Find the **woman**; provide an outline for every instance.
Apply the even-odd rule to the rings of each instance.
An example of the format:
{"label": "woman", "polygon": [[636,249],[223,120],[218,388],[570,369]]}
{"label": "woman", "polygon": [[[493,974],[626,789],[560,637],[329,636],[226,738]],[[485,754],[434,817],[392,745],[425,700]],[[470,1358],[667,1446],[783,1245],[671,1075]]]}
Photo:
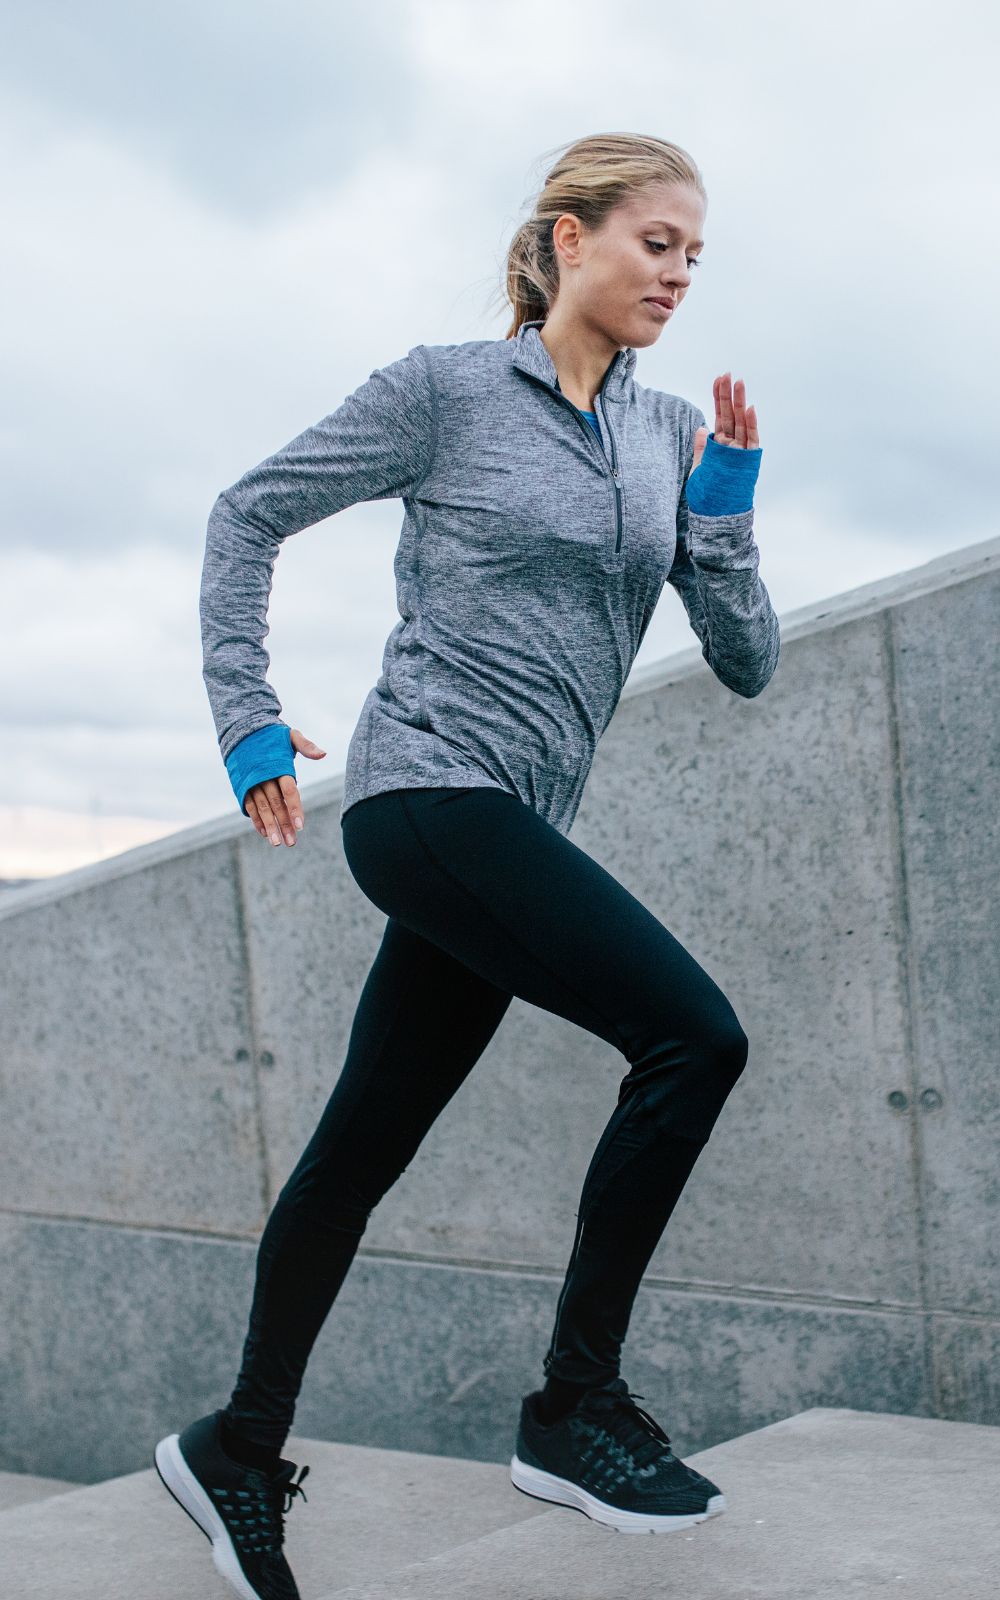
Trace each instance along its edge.
{"label": "woman", "polygon": [[[350,872],[388,921],[356,1012],[345,1065],[314,1133],[263,1229],[242,1367],[227,1405],[156,1447],[161,1476],[212,1539],[216,1563],[246,1595],[297,1594],[281,1546],[294,1465],[280,1457],[309,1353],[352,1260],[368,1218],[492,1039],[514,995],[590,1030],[622,1051],[629,1068],[585,1178],[574,1240],[539,1388],[523,1398],[511,1473],[515,1487],[626,1532],[682,1529],[724,1508],[718,1488],[673,1456],[664,1428],[636,1404],[619,1372],[621,1348],[642,1273],[748,1054],[748,1040],[726,996],[674,936],[613,877],[568,838],[597,743],[611,717],[665,581],[677,589],[711,670],[738,695],[756,697],[772,677],[779,654],[779,625],[757,568],[752,495],[760,458],[755,410],[728,372],[714,380],[715,432],[695,404],[635,382],[636,349],[654,344],[688,292],[701,248],[706,196],[697,167],[680,147],[652,137],[613,133],[581,139],[562,152],[510,247],[506,282],[514,319],[504,339],[423,346],[373,374],[332,413],[220,494],[209,521],[201,597],[205,679],[222,751],[240,806],[263,837],[292,846],[304,820],[292,756],[320,759],[325,752],[281,720],[263,643],[273,563],[284,537],[359,501],[401,497],[406,510],[395,565],[400,615],[349,746],[340,825]],[[259,1520],[247,1536],[234,1508],[244,1488]]]}

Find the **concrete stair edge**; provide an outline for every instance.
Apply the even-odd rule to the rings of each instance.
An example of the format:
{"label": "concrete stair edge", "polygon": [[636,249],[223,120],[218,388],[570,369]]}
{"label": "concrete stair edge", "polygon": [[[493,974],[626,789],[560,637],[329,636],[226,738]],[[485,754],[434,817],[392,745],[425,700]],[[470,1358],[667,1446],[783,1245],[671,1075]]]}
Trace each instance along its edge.
{"label": "concrete stair edge", "polygon": [[88,1488],[94,1485],[80,1485],[74,1481],[0,1469],[0,1517],[11,1515],[21,1506],[76,1490],[81,1487]]}
{"label": "concrete stair edge", "polygon": [[[766,1591],[769,1600],[787,1600],[808,1590],[811,1600],[857,1599],[902,1580],[908,1600],[935,1600],[949,1583],[968,1600],[993,1600],[1000,1589],[1000,1551],[989,1533],[1000,1496],[1000,1426],[842,1407],[813,1407],[683,1457],[723,1487],[728,1511],[691,1529],[653,1537],[621,1537],[581,1515],[519,1493],[510,1482],[508,1464],[291,1437],[285,1451],[293,1460],[312,1462],[318,1515],[291,1509],[286,1528],[288,1556],[304,1595],[313,1600],[521,1600],[529,1591],[534,1600],[602,1600],[626,1582],[635,1600],[662,1595],[664,1567],[698,1599],[731,1600]],[[35,1478],[32,1486],[56,1488],[3,1513],[5,1600],[135,1600],[164,1600],[182,1592],[223,1600],[232,1593],[213,1568],[207,1539],[168,1495],[152,1466],[97,1483],[77,1485]]]}
{"label": "concrete stair edge", "polygon": [[[750,1594],[785,1600],[808,1593],[811,1600],[881,1595],[890,1581],[903,1581],[908,1600],[937,1600],[956,1576],[963,1600],[993,1600],[1000,1591],[1000,1548],[991,1531],[1000,1497],[1000,1426],[846,1407],[812,1407],[683,1458],[699,1470],[717,1479],[727,1495],[727,1512],[692,1528],[654,1537],[623,1538],[574,1511],[554,1505],[543,1517],[511,1523],[363,1583],[322,1589],[315,1600],[559,1600],[572,1591],[575,1600],[601,1600],[626,1588],[634,1600],[661,1597],[664,1571],[695,1600],[743,1600]],[[831,1479],[832,1525],[820,1530],[833,1558],[824,1565],[822,1542],[811,1544],[807,1527],[780,1527],[775,1516],[770,1548],[755,1575],[746,1568],[745,1547],[750,1519],[741,1505],[740,1468],[753,1469],[755,1457],[770,1451],[783,1458],[777,1474],[759,1462],[756,1481],[744,1470],[746,1499],[775,1489],[767,1480],[780,1477],[797,1453],[804,1456],[803,1471]],[[938,1510],[938,1484],[933,1482],[926,1507],[910,1506],[901,1479],[912,1459],[914,1478],[922,1469],[926,1488],[937,1452],[933,1444],[951,1441],[954,1452],[985,1457],[987,1471],[971,1477],[968,1503],[965,1505],[967,1532],[956,1516],[955,1474],[943,1469],[944,1494],[952,1493],[944,1539],[932,1513]],[[894,1486],[899,1504],[893,1543],[868,1484],[882,1481],[876,1464],[870,1480],[848,1460],[860,1444],[898,1458],[898,1476]],[[846,1514],[841,1522],[838,1498],[848,1483],[861,1484],[876,1510],[870,1529]],[[789,1558],[789,1535],[799,1534],[804,1571],[792,1576],[788,1587],[779,1566]],[[768,1517],[752,1517],[753,1527],[764,1527]]]}

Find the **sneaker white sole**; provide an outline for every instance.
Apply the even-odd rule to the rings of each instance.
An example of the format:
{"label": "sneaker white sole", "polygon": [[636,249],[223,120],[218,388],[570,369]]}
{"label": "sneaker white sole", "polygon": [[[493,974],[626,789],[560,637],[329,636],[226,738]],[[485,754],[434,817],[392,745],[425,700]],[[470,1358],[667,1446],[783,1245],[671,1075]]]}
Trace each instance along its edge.
{"label": "sneaker white sole", "polygon": [[646,1514],[617,1508],[598,1498],[579,1485],[521,1461],[515,1452],[511,1460],[510,1473],[514,1487],[534,1497],[580,1510],[593,1520],[622,1532],[666,1532],[687,1528],[725,1510],[725,1500],[722,1494],[712,1496],[703,1511],[663,1515]]}
{"label": "sneaker white sole", "polygon": [[159,1441],[155,1448],[154,1457],[156,1469],[165,1487],[211,1541],[213,1564],[223,1578],[227,1580],[242,1600],[262,1600],[257,1590],[253,1588],[243,1571],[225,1525],[201,1485],[188,1466],[179,1448],[179,1435],[175,1433]]}

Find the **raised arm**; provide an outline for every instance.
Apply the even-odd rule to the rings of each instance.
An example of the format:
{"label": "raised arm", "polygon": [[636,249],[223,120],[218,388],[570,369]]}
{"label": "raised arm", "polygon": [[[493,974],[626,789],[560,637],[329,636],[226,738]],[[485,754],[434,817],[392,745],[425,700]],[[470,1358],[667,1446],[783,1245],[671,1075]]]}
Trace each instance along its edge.
{"label": "raised arm", "polygon": [[200,589],[200,615],[204,678],[223,760],[251,733],[281,722],[281,703],[266,678],[270,659],[264,644],[274,563],[283,539],[356,503],[413,494],[430,467],[436,442],[437,414],[433,382],[425,347],[418,345],[397,361],[372,373],[338,408],[250,470],[218,496],[209,516]]}
{"label": "raised arm", "polygon": [[[748,509],[709,514],[707,510],[696,511],[688,502],[687,483],[694,459],[694,434],[707,423],[704,414],[693,404],[683,486],[677,512],[675,557],[667,580],[681,597],[704,658],[718,679],[728,688],[748,699],[761,693],[776,669],[780,648],[780,628],[766,588],[758,574],[759,554],[753,533],[754,517],[751,485]],[[738,483],[726,481],[730,472],[735,479],[744,462],[722,459],[731,448],[709,438],[705,446],[705,470],[713,468],[713,493],[700,492],[697,503],[706,507],[746,504]]]}

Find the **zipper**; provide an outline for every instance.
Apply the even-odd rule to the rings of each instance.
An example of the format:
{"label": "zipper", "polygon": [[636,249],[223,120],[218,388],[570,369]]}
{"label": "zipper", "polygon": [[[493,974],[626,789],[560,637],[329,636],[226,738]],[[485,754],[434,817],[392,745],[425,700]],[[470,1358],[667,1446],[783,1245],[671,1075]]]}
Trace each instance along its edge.
{"label": "zipper", "polygon": [[623,536],[622,480],[614,436],[607,419],[599,393],[596,399],[599,418],[611,443],[612,458],[609,465],[607,454],[590,425],[583,417],[577,407],[559,390],[543,378],[537,378],[555,397],[570,409],[587,437],[592,450],[597,453],[604,471],[612,479],[616,514],[616,530],[615,555],[620,554]]}
{"label": "zipper", "polygon": [[576,1234],[570,1257],[570,1264],[566,1271],[556,1310],[554,1327],[551,1336],[548,1350],[543,1360],[543,1371],[547,1377],[556,1358],[559,1327],[564,1303],[570,1283],[573,1268],[576,1262],[585,1224],[585,1218],[578,1214]]}
{"label": "zipper", "polygon": [[596,398],[599,416],[611,442],[612,455],[611,468],[615,486],[616,499],[617,533],[615,551],[617,555],[621,550],[623,531],[622,489],[621,477],[613,431],[609,424],[600,392]]}

